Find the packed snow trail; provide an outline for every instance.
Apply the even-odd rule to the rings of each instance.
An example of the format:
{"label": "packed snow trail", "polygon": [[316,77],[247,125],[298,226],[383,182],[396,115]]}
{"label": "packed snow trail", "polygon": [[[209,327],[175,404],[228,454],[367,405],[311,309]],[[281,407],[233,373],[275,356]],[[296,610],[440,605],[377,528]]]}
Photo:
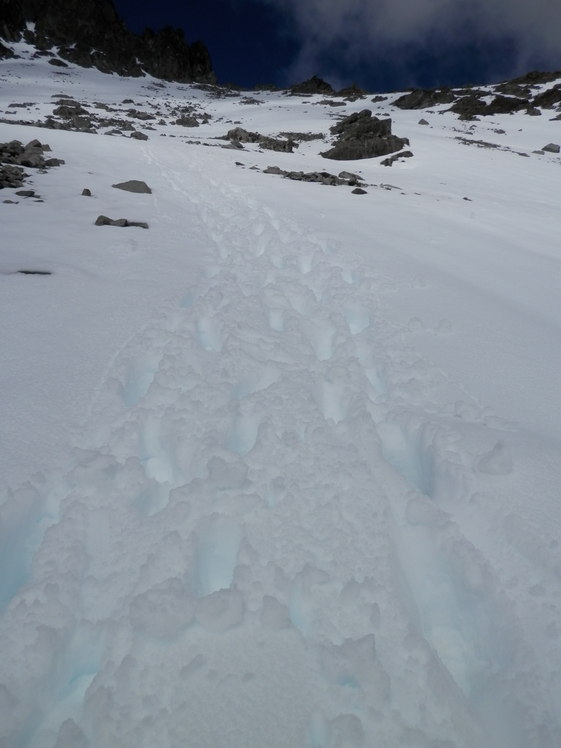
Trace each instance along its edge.
{"label": "packed snow trail", "polygon": [[[457,508],[475,501],[478,471],[506,482],[512,467],[502,441],[510,429],[402,342],[402,331],[383,316],[385,279],[353,261],[352,247],[340,247],[208,174],[209,165],[194,150],[144,144],[144,158],[160,171],[161,179],[185,201],[187,216],[199,226],[178,226],[177,231],[206,233],[209,248],[201,278],[186,278],[182,303],[165,306],[114,358],[91,409],[92,431],[75,451],[66,474],[33,481],[15,492],[4,508],[3,541],[14,574],[2,581],[0,743],[7,748],[189,746],[193,748],[242,747],[451,746],[509,748],[559,745],[559,666],[538,660],[537,645],[494,569],[453,518]],[[493,447],[474,462],[455,426],[460,412],[464,430],[485,435]],[[559,568],[553,568],[541,591],[554,601],[559,588]],[[524,543],[520,528],[512,527],[508,538]]]}

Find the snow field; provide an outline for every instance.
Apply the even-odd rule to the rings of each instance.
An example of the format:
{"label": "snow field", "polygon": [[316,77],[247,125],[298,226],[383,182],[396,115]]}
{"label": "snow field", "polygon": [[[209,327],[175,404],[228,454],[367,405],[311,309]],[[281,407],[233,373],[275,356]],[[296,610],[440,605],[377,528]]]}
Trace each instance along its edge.
{"label": "snow field", "polygon": [[[4,379],[16,395],[62,403],[57,381],[71,400],[58,421],[34,421],[42,445],[52,423],[60,423],[53,467],[48,446],[22,461],[40,471],[23,482],[13,467],[2,509],[0,745],[13,746],[308,746],[324,748],[355,746],[555,746],[560,742],[558,653],[559,577],[557,478],[553,431],[547,418],[538,417],[540,436],[512,418],[524,410],[500,410],[470,393],[471,383],[500,372],[495,359],[482,360],[469,348],[471,327],[491,318],[506,339],[516,326],[526,345],[537,328],[535,309],[557,329],[545,260],[543,306],[535,292],[527,315],[517,306],[507,324],[502,300],[512,298],[517,272],[482,285],[496,262],[495,235],[479,221],[473,229],[454,190],[445,209],[439,202],[446,191],[419,166],[390,173],[409,195],[382,189],[370,208],[344,191],[278,181],[232,166],[237,154],[152,137],[146,144],[68,133],[40,131],[68,166],[40,178],[48,200],[43,206],[45,240],[27,260],[49,257],[57,290],[75,299],[73,319],[61,317],[45,286],[8,286],[9,348],[28,366],[36,351],[21,340],[21,329],[43,315],[41,335],[57,350],[38,359],[36,380]],[[57,207],[72,223],[57,249],[60,221],[50,203],[77,189],[85,159],[94,188],[96,210],[75,200]],[[92,215],[108,209],[150,222],[150,231],[91,227]],[[22,237],[33,237],[12,211],[7,222],[10,263],[22,261]],[[150,196],[118,194],[107,185],[131,176],[146,179],[155,192]],[[463,223],[466,234],[453,261],[448,253],[427,248]],[[510,246],[505,199],[498,207],[504,251]],[[543,254],[558,268],[552,235],[544,228]],[[466,252],[479,246],[472,276],[465,280]],[[124,96],[133,83],[116,80],[106,96]],[[14,433],[30,433],[17,423],[18,402],[8,410]],[[528,271],[535,259],[524,258],[523,278],[541,285]],[[540,353],[551,364],[557,354],[542,343]],[[277,99],[263,118],[273,129]],[[447,349],[437,366],[426,351]],[[464,372],[441,363],[473,361]],[[446,144],[445,152],[464,154],[463,146]],[[511,371],[505,371],[504,389],[512,388]],[[465,163],[471,179],[481,169]],[[431,215],[436,232],[424,235]],[[524,234],[523,220],[511,232]]]}

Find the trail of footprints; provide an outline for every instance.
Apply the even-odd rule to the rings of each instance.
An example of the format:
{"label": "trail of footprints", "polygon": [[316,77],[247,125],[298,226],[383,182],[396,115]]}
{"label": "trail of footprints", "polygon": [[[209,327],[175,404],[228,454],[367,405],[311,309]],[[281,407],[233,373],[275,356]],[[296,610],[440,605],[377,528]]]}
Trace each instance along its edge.
{"label": "trail of footprints", "polygon": [[[120,353],[94,411],[95,445],[66,476],[49,528],[33,556],[35,587],[22,594],[11,621],[19,619],[24,642],[47,608],[49,584],[58,586],[62,608],[48,630],[70,643],[62,661],[84,664],[60,667],[58,693],[40,694],[55,662],[37,657],[25,688],[37,688],[37,710],[29,715],[10,709],[11,730],[34,745],[59,745],[63,719],[72,720],[78,735],[96,733],[98,744],[171,745],[188,723],[192,746],[219,745],[230,729],[230,746],[371,746],[375,736],[386,746],[554,745],[535,738],[540,725],[553,722],[539,684],[520,660],[520,636],[508,601],[497,591],[486,563],[441,508],[457,490],[469,491],[469,473],[441,407],[429,399],[439,375],[402,345],[399,333],[382,316],[384,280],[363,267],[349,267],[337,248],[229,188],[210,182],[206,193],[184,196],[195,204],[211,243],[205,275],[186,289],[181,304],[162,315]],[[122,716],[151,694],[154,723],[135,732]],[[182,697],[159,680],[154,660],[182,686]],[[504,689],[503,712],[490,714],[485,703]],[[17,672],[18,647],[14,641],[6,672]],[[173,189],[184,191],[181,175],[168,171]],[[102,698],[105,725],[92,726]],[[261,714],[261,734],[251,735],[256,713]],[[240,693],[234,710],[222,706]],[[56,701],[60,721],[49,722]],[[24,687],[12,676],[12,694]],[[508,683],[522,673],[528,682]]]}

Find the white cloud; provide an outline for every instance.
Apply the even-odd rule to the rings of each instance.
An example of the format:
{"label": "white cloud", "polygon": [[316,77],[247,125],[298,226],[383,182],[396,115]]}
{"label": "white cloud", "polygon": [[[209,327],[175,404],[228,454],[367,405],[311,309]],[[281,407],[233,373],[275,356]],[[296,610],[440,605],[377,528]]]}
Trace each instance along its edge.
{"label": "white cloud", "polygon": [[321,57],[335,50],[348,61],[359,61],[375,55],[381,58],[402,45],[413,44],[421,46],[461,40],[467,31],[482,43],[492,44],[494,40],[511,39],[516,49],[518,70],[522,71],[532,64],[554,67],[561,66],[561,2],[552,0],[261,0],[275,7],[291,19],[301,44],[300,54],[291,72],[305,75],[314,73]]}

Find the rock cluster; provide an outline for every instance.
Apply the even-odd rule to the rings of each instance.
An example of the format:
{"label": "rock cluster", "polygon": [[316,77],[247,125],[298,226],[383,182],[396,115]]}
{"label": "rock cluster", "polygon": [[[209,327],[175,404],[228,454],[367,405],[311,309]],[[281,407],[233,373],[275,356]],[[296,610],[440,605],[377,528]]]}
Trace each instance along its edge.
{"label": "rock cluster", "polygon": [[228,140],[234,145],[241,146],[242,143],[258,143],[259,147],[268,150],[283,152],[292,153],[294,148],[298,148],[298,143],[294,142],[291,138],[285,139],[274,138],[255,132],[248,131],[238,126],[230,131],[221,139]]}
{"label": "rock cluster", "polygon": [[0,143],[0,189],[7,187],[17,188],[22,186],[26,176],[23,167],[43,169],[64,164],[64,160],[53,158],[45,158],[44,154],[51,151],[49,144],[42,144],[37,140],[33,140],[26,145],[16,140],[5,143]]}
{"label": "rock cluster", "polygon": [[408,139],[395,136],[391,131],[391,119],[381,120],[373,116],[370,110],[366,109],[348,116],[329,129],[332,134],[338,136],[335,146],[321,154],[325,158],[336,160],[356,160],[384,156],[401,150],[405,145],[409,145]]}
{"label": "rock cluster", "polygon": [[561,84],[558,83],[550,88],[537,93],[531,89],[554,81],[561,77],[561,72],[545,73],[533,71],[524,76],[492,86],[493,100],[485,101],[491,91],[471,87],[423,89],[414,89],[396,99],[392,105],[405,110],[425,109],[445,104],[451,104],[450,111],[459,114],[461,119],[468,120],[481,116],[495,115],[521,111],[525,110],[528,114],[535,116],[541,113],[539,108],[554,108],[561,104]]}
{"label": "rock cluster", "polygon": [[[147,28],[142,35],[136,35],[126,29],[124,22],[117,13],[112,0],[0,0],[0,36],[7,41],[18,41],[23,37],[42,51],[52,56],[51,47],[59,47],[59,57],[85,67],[96,67],[103,72],[114,73],[124,76],[140,76],[147,73],[157,78],[182,82],[201,81],[213,83],[215,79],[210,56],[205,46],[200,41],[188,46],[181,31],[168,26],[157,32]],[[9,54],[9,47],[4,47],[0,54]],[[34,23],[34,31],[26,25],[30,23]]]}
{"label": "rock cluster", "polygon": [[264,171],[265,174],[270,174],[279,175],[292,180],[319,183],[331,186],[345,185],[350,186],[356,186],[363,184],[361,178],[357,175],[347,171],[342,171],[337,176],[325,171],[319,172],[312,172],[292,171],[284,170],[276,166],[269,166]]}

